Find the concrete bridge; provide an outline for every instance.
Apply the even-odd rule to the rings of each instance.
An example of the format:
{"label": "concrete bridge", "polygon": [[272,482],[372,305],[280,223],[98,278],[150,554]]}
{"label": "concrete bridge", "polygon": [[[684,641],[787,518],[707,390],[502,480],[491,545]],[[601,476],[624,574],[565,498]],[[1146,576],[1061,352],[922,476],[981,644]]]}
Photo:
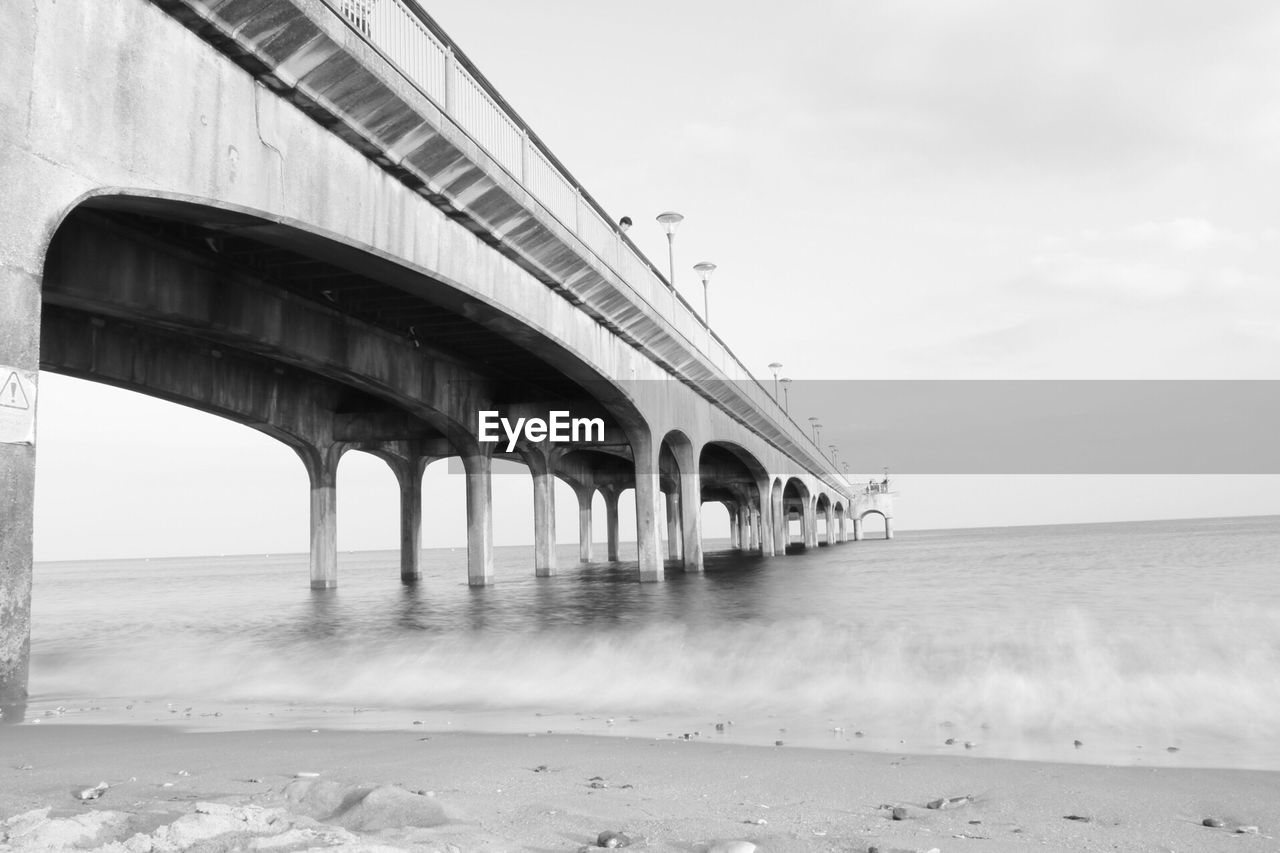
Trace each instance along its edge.
{"label": "concrete bridge", "polygon": [[[582,560],[591,561],[591,498],[603,492],[608,514],[607,559],[618,559],[618,496],[635,489],[638,581],[659,581],[668,569],[702,570],[701,503],[718,500],[730,510],[736,547],[782,556],[798,519],[800,547],[844,542],[869,511],[893,518],[890,498],[852,485],[637,249],[417,4],[391,0],[65,0],[17,5],[0,31],[0,379],[10,405],[0,406],[0,705],[19,715],[27,693],[37,370],[60,372],[146,393],[221,416],[272,435],[297,451],[310,479],[312,588],[336,586],[336,465],[347,450],[371,452],[389,463],[401,487],[402,579],[418,578],[422,472],[430,460],[457,456],[466,474],[469,583],[482,587],[493,579],[490,473],[493,458],[516,458],[529,466],[535,497],[535,573],[555,573],[554,477],[578,494]],[[480,411],[545,419],[557,410],[604,421],[604,434],[570,444],[522,440],[513,449],[479,440]]]}

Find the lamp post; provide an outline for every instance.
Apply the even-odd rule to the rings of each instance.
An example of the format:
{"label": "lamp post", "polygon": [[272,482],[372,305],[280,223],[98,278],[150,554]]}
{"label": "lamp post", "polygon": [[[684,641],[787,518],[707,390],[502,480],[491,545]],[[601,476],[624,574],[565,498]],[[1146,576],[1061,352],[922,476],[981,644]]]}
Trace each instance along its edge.
{"label": "lamp post", "polygon": [[819,441],[821,423],[820,425],[819,420],[815,415],[808,418],[811,425],[812,435],[814,443],[818,445]]}
{"label": "lamp post", "polygon": [[674,235],[684,216],[678,213],[669,211],[659,214],[656,218],[657,222],[662,225],[667,236],[669,249],[669,285],[672,291],[673,305],[673,323],[674,321],[674,314],[677,307],[677,300],[674,253]]}
{"label": "lamp post", "polygon": [[838,449],[836,445],[832,444],[829,447],[833,464],[838,464]]}
{"label": "lamp post", "polygon": [[778,372],[783,366],[781,363],[775,362],[768,365],[768,366],[772,373],[774,382],[774,392],[775,402],[777,401],[779,389],[778,386],[779,381]]}
{"label": "lamp post", "polygon": [[709,355],[711,348],[711,332],[709,320],[709,282],[717,266],[713,263],[704,261],[697,264],[692,268],[700,275],[704,289],[704,310],[703,321],[707,331],[707,347]]}
{"label": "lamp post", "polygon": [[789,417],[789,386],[793,380],[784,377],[780,381],[783,393],[784,411]]}

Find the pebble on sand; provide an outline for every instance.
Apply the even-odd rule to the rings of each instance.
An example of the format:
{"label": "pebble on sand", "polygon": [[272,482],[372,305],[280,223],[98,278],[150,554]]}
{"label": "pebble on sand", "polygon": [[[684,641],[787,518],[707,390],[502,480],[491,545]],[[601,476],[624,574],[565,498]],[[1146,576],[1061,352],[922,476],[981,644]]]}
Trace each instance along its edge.
{"label": "pebble on sand", "polygon": [[625,834],[621,832],[608,830],[600,832],[596,841],[596,846],[600,848],[620,848],[629,846],[632,840]]}
{"label": "pebble on sand", "polygon": [[89,801],[99,799],[109,788],[109,784],[104,781],[92,787],[81,789],[75,792],[75,796],[82,801]]}
{"label": "pebble on sand", "polygon": [[972,801],[972,797],[966,795],[947,798],[939,798],[927,803],[926,808],[937,810],[942,810],[959,807],[967,804]]}
{"label": "pebble on sand", "polygon": [[730,840],[716,843],[709,848],[707,853],[755,853],[758,848],[754,843],[743,840]]}
{"label": "pebble on sand", "polygon": [[904,807],[896,806],[891,809],[891,820],[898,821],[906,820],[908,815],[907,811]]}
{"label": "pebble on sand", "polygon": [[1224,827],[1225,823],[1222,819],[1214,817],[1207,817],[1202,820],[1202,825],[1206,827],[1217,828]]}

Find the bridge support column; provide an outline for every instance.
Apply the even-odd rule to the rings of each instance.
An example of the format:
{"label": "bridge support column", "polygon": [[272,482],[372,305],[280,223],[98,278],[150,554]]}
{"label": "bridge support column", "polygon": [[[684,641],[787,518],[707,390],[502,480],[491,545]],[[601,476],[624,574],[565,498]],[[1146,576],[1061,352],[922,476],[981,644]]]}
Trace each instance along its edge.
{"label": "bridge support column", "polygon": [[463,454],[462,459],[466,477],[466,490],[468,537],[468,581],[471,586],[484,586],[493,583],[493,555],[491,457],[482,450]]}
{"label": "bridge support column", "polygon": [[771,493],[771,509],[774,526],[774,540],[773,544],[774,554],[778,556],[785,556],[789,535],[789,519],[788,512],[785,507],[781,490],[775,488]]}
{"label": "bridge support column", "polygon": [[580,563],[590,563],[593,559],[593,512],[592,505],[595,489],[591,487],[580,487],[575,490],[578,499],[579,515],[579,549]]}
{"label": "bridge support column", "polygon": [[760,551],[762,543],[760,533],[760,519],[758,511],[755,508],[748,506],[747,510],[750,536],[750,549],[754,551]]}
{"label": "bridge support column", "polygon": [[665,493],[667,532],[668,558],[672,560],[681,560],[683,555],[679,493],[676,489]]}
{"label": "bridge support column", "polygon": [[680,501],[682,520],[683,546],[683,564],[685,572],[701,572],[703,568],[703,550],[701,534],[701,489],[700,476],[696,466],[689,466],[693,468],[693,473],[687,474],[682,471],[679,478],[681,492]]}
{"label": "bridge support column", "polygon": [[547,460],[533,470],[535,542],[535,574],[539,577],[549,577],[554,574],[556,566],[556,551],[554,484],[554,476],[550,461]]}
{"label": "bridge support column", "polygon": [[[0,437],[0,495],[0,723],[20,723],[25,716],[28,694],[34,493],[36,470],[34,432],[29,437],[16,434],[23,430],[15,428]],[[42,275],[19,267],[26,260],[19,241],[6,228],[3,233],[7,257],[0,269],[0,364],[21,370],[34,377],[39,366],[41,295]],[[7,205],[20,214],[9,217],[6,222],[38,231],[37,217],[30,216],[20,197],[9,195],[13,188],[6,187]],[[6,409],[7,420],[18,421],[29,415],[34,431],[35,391],[33,387],[27,389],[29,408],[25,410]],[[38,270],[41,263],[32,257],[29,269]],[[7,372],[0,376],[0,384],[9,379]]]}
{"label": "bridge support column", "polygon": [[807,548],[818,548],[817,527],[816,500],[810,499],[803,503],[803,507],[802,512],[804,524],[804,543]]}
{"label": "bridge support column", "polygon": [[615,488],[601,489],[605,499],[606,515],[606,531],[607,535],[606,548],[606,556],[609,561],[616,562],[619,558],[619,526],[618,505],[620,494],[619,490]]}
{"label": "bridge support column", "polygon": [[339,444],[332,444],[324,448],[309,448],[299,451],[307,468],[310,485],[310,587],[314,590],[330,589],[337,586],[337,529],[336,476],[338,464],[345,448]]}
{"label": "bridge support column", "polygon": [[848,539],[847,511],[840,513],[839,520],[839,543],[847,543]]}
{"label": "bridge support column", "polygon": [[894,538],[893,522],[892,518],[885,516],[885,539],[890,540]]}
{"label": "bridge support column", "polygon": [[828,504],[825,514],[826,527],[825,536],[825,544],[830,547],[836,543],[836,534],[834,514],[831,506]]}
{"label": "bridge support column", "polygon": [[731,509],[729,513],[730,521],[730,543],[732,548],[739,550],[746,550],[748,537],[744,535],[746,522],[745,509],[739,506]]}
{"label": "bridge support column", "polygon": [[773,525],[770,501],[768,490],[762,490],[757,518],[760,540],[760,551],[763,556],[774,556],[773,535]]}
{"label": "bridge support column", "polygon": [[862,519],[856,517],[853,521],[853,537],[854,541],[862,541],[864,537]]}
{"label": "bridge support column", "polygon": [[429,460],[424,458],[396,466],[395,470],[400,488],[400,519],[401,581],[407,584],[414,583],[420,579],[422,507],[422,474]]}
{"label": "bridge support column", "polygon": [[[632,448],[635,461],[635,486],[637,549],[639,576],[640,582],[654,582],[663,580],[665,568],[658,533],[658,521],[663,508],[660,480],[658,449],[648,440],[638,442],[632,441]],[[616,519],[616,496],[614,514]]]}

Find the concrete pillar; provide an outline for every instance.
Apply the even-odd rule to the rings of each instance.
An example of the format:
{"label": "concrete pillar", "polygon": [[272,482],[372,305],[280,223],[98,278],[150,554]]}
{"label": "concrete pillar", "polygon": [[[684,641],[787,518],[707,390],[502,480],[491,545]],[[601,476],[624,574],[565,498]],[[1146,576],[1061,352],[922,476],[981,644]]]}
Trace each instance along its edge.
{"label": "concrete pillar", "polygon": [[493,554],[491,456],[481,451],[463,453],[462,460],[466,477],[466,491],[468,538],[468,578],[470,586],[484,586],[493,583]]}
{"label": "concrete pillar", "polygon": [[757,519],[760,541],[760,551],[763,556],[773,556],[772,533],[772,522],[769,492],[762,489],[760,501],[757,510]]}
{"label": "concrete pillar", "polygon": [[397,473],[400,489],[400,521],[401,581],[405,583],[413,583],[420,579],[421,534],[422,514],[422,474],[425,467],[425,459],[421,462],[416,461],[397,467]]}
{"label": "concrete pillar", "polygon": [[595,490],[592,486],[575,489],[578,500],[579,512],[579,542],[580,562],[589,564],[593,559],[593,531],[592,506]]}
{"label": "concrete pillar", "polygon": [[752,507],[748,507],[748,517],[750,532],[750,550],[757,551],[761,550],[762,543],[760,532],[760,518],[758,510]]}
{"label": "concrete pillar", "polygon": [[817,543],[815,502],[811,499],[804,499],[801,504],[802,542],[806,548],[817,548]]}
{"label": "concrete pillar", "polygon": [[[36,451],[34,434],[41,309],[41,275],[11,265],[10,257],[21,259],[17,245],[5,245],[6,259],[0,266],[0,364],[5,367],[0,383],[12,393],[10,370],[18,371],[29,403],[26,409],[7,408],[0,413],[5,425],[0,433],[0,722],[21,722],[25,716],[28,692],[33,525]],[[27,209],[8,204],[14,214],[5,221],[16,224],[27,216]],[[32,270],[40,268],[37,260],[33,259]]]}
{"label": "concrete pillar", "polygon": [[885,517],[885,539],[890,540],[894,539],[893,522],[892,517]]}
{"label": "concrete pillar", "polygon": [[678,489],[665,493],[667,532],[668,558],[674,560],[682,559],[683,550],[679,496]]}
{"label": "concrete pillar", "polygon": [[681,491],[680,501],[682,520],[683,546],[683,567],[686,572],[702,572],[704,565],[701,532],[701,490],[700,475],[695,464],[690,466],[694,470],[687,474],[682,470],[679,479]]}
{"label": "concrete pillar", "polygon": [[864,537],[863,532],[863,524],[861,518],[855,518],[853,521],[853,537],[854,541],[862,541]]}
{"label": "concrete pillar", "polygon": [[840,513],[839,520],[839,543],[847,543],[848,539],[848,511],[846,510]]}
{"label": "concrete pillar", "polygon": [[620,493],[616,488],[602,490],[605,499],[606,511],[607,545],[607,560],[616,562],[619,558],[619,528],[618,505]]}
{"label": "concrete pillar", "polygon": [[535,574],[539,577],[549,577],[554,574],[556,566],[555,495],[553,471],[548,461],[533,469],[535,546]]}
{"label": "concrete pillar", "polygon": [[773,540],[772,544],[774,556],[785,556],[787,518],[781,488],[775,491],[771,485],[769,493],[770,508]]}
{"label": "concrete pillar", "polygon": [[[660,548],[658,525],[663,506],[659,469],[658,450],[649,440],[632,441],[632,448],[635,459],[635,486],[637,542],[639,581],[644,582],[662,581],[664,577],[665,565]],[[686,541],[685,554],[689,553]]]}
{"label": "concrete pillar", "polygon": [[826,528],[825,541],[827,546],[833,546],[836,542],[836,533],[834,515],[834,510],[829,502],[825,511]]}
{"label": "concrete pillar", "polygon": [[307,468],[310,486],[310,587],[314,590],[330,589],[337,587],[337,521],[336,480],[337,468],[344,448],[340,445],[331,445],[326,448],[317,448],[300,451]]}
{"label": "concrete pillar", "polygon": [[730,519],[731,545],[738,550],[745,550],[749,547],[750,537],[747,527],[748,523],[748,511],[745,506],[741,505],[731,511]]}

